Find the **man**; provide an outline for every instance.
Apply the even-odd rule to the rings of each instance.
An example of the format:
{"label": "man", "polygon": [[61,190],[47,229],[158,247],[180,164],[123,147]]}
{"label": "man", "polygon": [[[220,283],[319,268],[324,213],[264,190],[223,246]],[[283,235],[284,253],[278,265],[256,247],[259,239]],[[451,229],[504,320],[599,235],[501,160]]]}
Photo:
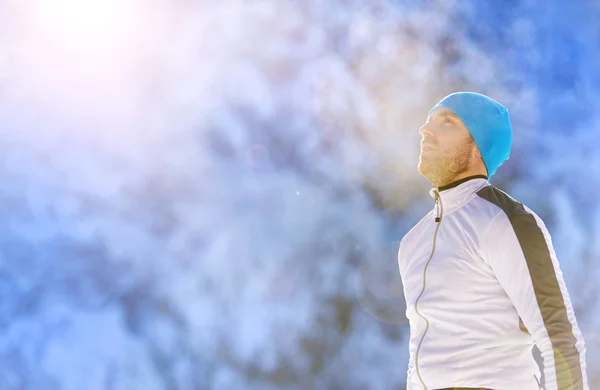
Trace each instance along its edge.
{"label": "man", "polygon": [[422,137],[418,170],[435,186],[429,193],[435,200],[435,207],[405,235],[399,246],[398,262],[403,283],[410,329],[410,355],[407,384],[408,389],[449,389],[478,388],[500,390],[540,390],[540,370],[533,357],[532,348],[534,341],[542,353],[545,390],[588,390],[584,341],[578,326],[558,261],[547,228],[534,212],[488,182],[499,166],[509,158],[512,140],[512,129],[507,109],[496,101],[482,94],[462,92],[448,95],[430,110],[426,123],[419,130]]}

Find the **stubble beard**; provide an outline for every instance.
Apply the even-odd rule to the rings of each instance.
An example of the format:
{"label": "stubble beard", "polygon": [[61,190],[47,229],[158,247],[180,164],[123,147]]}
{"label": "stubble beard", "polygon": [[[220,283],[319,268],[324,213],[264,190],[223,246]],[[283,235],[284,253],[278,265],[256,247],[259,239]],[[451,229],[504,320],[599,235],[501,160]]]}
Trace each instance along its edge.
{"label": "stubble beard", "polygon": [[468,147],[464,147],[454,151],[450,150],[446,151],[440,156],[435,155],[435,152],[428,155],[421,155],[419,161],[418,168],[419,172],[431,182],[436,188],[452,182],[457,177],[468,170],[470,165],[471,155]]}

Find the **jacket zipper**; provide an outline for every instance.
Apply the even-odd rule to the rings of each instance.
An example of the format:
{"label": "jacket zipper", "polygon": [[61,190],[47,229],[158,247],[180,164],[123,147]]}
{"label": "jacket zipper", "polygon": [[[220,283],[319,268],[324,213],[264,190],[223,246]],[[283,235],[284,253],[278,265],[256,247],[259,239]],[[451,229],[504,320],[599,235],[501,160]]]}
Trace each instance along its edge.
{"label": "jacket zipper", "polygon": [[422,337],[419,343],[415,356],[415,365],[418,377],[425,390],[427,390],[427,387],[424,382],[421,376],[419,368],[418,359],[420,349],[422,345],[424,339],[429,328],[429,321],[419,312],[418,307],[418,302],[425,290],[426,286],[426,276],[427,268],[434,254],[436,246],[436,241],[438,232],[441,225],[441,221],[443,216],[443,206],[438,190],[434,190],[435,196],[435,206],[436,214],[435,221],[437,225],[434,233],[432,250],[429,258],[424,268],[423,275],[423,285],[422,290],[415,302],[415,311],[420,317],[424,319],[426,323],[426,327]]}

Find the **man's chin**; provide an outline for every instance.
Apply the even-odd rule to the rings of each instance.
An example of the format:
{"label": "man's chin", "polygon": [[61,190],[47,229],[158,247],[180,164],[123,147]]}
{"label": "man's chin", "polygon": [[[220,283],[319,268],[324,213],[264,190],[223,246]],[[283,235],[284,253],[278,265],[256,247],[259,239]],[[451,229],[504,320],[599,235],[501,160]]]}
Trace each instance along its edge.
{"label": "man's chin", "polygon": [[431,165],[423,162],[420,160],[417,167],[420,174],[426,178],[431,181],[431,179],[430,179],[433,175],[433,170]]}
{"label": "man's chin", "polygon": [[419,173],[424,174],[430,171],[431,171],[432,166],[431,161],[427,161],[427,159],[423,159],[422,156],[419,160],[417,167],[419,172]]}
{"label": "man's chin", "polygon": [[420,163],[419,162],[417,169],[418,167],[418,172],[423,176],[427,178],[427,171],[424,166]]}

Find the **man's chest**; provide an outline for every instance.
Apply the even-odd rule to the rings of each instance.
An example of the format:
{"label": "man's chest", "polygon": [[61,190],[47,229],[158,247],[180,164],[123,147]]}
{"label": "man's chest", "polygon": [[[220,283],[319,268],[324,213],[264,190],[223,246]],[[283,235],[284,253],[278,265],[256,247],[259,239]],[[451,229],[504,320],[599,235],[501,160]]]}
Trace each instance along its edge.
{"label": "man's chest", "polygon": [[420,303],[431,301],[439,303],[465,299],[472,299],[471,295],[476,293],[495,280],[493,273],[480,254],[480,228],[471,224],[465,223],[458,218],[447,217],[443,219],[439,224],[434,222],[426,224],[408,240],[403,256],[403,282],[405,286],[406,301],[408,307],[414,304],[421,294]]}

